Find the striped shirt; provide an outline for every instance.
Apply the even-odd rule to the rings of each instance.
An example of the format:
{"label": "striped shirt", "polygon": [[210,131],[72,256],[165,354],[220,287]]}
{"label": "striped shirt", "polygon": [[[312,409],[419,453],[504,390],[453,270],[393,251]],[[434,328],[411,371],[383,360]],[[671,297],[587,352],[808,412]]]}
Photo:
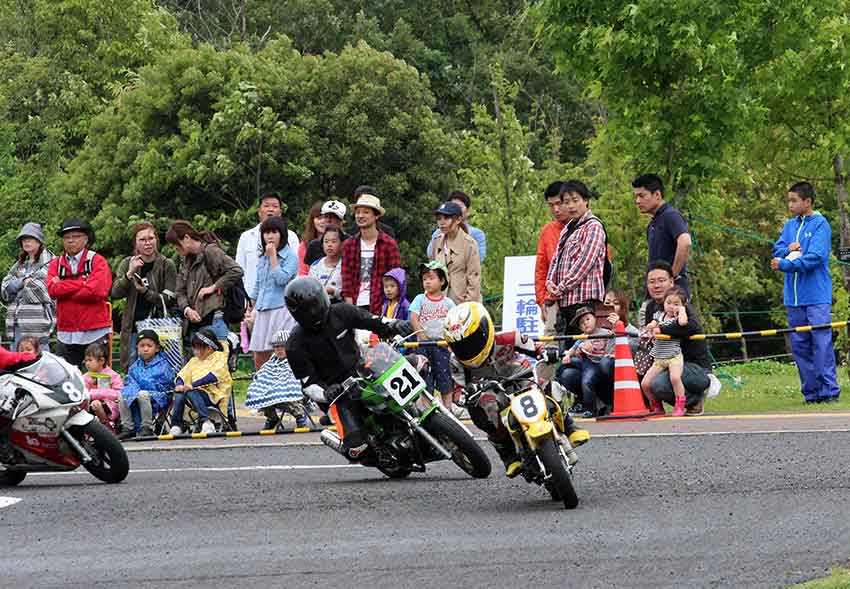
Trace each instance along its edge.
{"label": "striped shirt", "polygon": [[[655,359],[671,359],[682,353],[680,340],[676,339],[655,339],[653,345],[651,352],[651,357]],[[657,322],[660,328],[669,327],[677,324],[677,318],[668,319],[666,315],[663,311],[658,311],[653,315],[653,320]]]}

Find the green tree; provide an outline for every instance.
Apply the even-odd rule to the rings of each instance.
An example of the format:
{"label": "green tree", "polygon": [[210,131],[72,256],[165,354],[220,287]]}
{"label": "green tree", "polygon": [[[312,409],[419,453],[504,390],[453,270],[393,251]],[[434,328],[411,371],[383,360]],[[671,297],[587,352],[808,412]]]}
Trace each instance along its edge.
{"label": "green tree", "polygon": [[[782,6],[774,17],[776,36],[782,43],[774,49],[774,55],[756,71],[756,91],[769,112],[770,132],[757,137],[756,153],[765,156],[763,162],[777,167],[786,175],[785,182],[802,179],[811,179],[821,188],[820,193],[833,193],[839,220],[839,238],[841,247],[850,247],[850,212],[848,208],[847,163],[850,152],[850,74],[846,65],[850,57],[850,3],[844,0],[829,0],[817,3],[793,2]],[[850,288],[850,267],[843,265],[841,274],[845,288]]]}
{"label": "green tree", "polygon": [[429,105],[434,102],[426,81],[410,66],[363,44],[345,49],[339,54],[301,57],[286,38],[269,41],[258,53],[240,45],[223,52],[207,45],[163,54],[153,64],[140,68],[137,80],[108,111],[93,119],[88,142],[55,186],[68,209],[94,218],[102,250],[120,255],[126,251],[126,222],[142,216],[159,219],[188,218],[202,227],[216,230],[225,241],[233,242],[241,230],[253,222],[257,193],[274,188],[287,195],[291,222],[316,199],[334,196],[348,199],[358,184],[371,183],[385,194],[389,220],[397,227],[407,259],[417,259],[425,244],[428,228],[421,223],[422,212],[430,210],[449,186],[451,166],[450,141]]}
{"label": "green tree", "polygon": [[0,0],[0,37],[4,42],[0,52],[0,143],[3,147],[0,157],[0,206],[4,211],[7,224],[0,239],[0,262],[5,268],[16,248],[14,238],[21,224],[29,220],[53,222],[64,212],[61,207],[45,206],[56,201],[56,193],[52,191],[54,179],[85,143],[91,118],[104,109],[132,75],[132,71],[152,58],[158,51],[170,49],[186,42],[177,31],[175,20],[148,0],[133,0],[109,5],[92,0]]}
{"label": "green tree", "polygon": [[[522,87],[508,81],[500,67],[494,66],[491,70],[491,103],[474,105],[473,128],[462,133],[462,163],[457,172],[459,182],[475,201],[471,222],[482,229],[487,236],[488,254],[484,264],[482,281],[486,289],[485,295],[494,295],[502,290],[505,256],[535,255],[540,230],[549,217],[542,196],[544,187],[554,180],[567,177],[572,168],[560,162],[559,138],[556,134],[544,135],[542,126],[532,130],[519,119],[515,105]],[[535,153],[549,156],[535,162]]]}
{"label": "green tree", "polygon": [[586,86],[589,97],[604,104],[604,124],[614,143],[624,148],[633,169],[659,171],[669,187],[683,196],[718,177],[735,177],[740,146],[739,137],[758,123],[761,112],[744,82],[750,74],[745,53],[753,19],[745,17],[748,3],[728,1],[712,2],[646,0],[594,3],[572,0],[545,0],[540,7],[540,39],[550,48],[561,71],[577,76]]}
{"label": "green tree", "polygon": [[191,0],[164,0],[163,5],[174,13],[184,30],[196,40],[224,49],[239,41],[258,48],[275,34],[284,34],[293,40],[293,46],[304,54],[320,54],[325,51],[340,52],[347,44],[355,45],[362,40],[405,61],[427,77],[436,100],[435,109],[448,118],[456,130],[467,127],[473,115],[470,105],[490,102],[489,67],[500,63],[507,78],[521,84],[522,90],[516,100],[517,114],[524,124],[559,128],[563,158],[575,161],[584,156],[584,141],[591,129],[588,111],[571,78],[550,76],[554,65],[550,53],[534,44],[535,22],[526,11],[532,3],[500,0],[455,1],[344,0],[211,0],[202,4]]}

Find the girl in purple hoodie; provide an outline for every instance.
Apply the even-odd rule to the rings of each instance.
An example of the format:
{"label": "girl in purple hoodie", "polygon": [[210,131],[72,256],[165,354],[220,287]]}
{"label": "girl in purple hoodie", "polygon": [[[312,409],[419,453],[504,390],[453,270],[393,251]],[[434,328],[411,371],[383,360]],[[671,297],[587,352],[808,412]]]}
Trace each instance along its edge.
{"label": "girl in purple hoodie", "polygon": [[409,302],[406,298],[406,274],[403,268],[394,268],[383,275],[383,284],[384,302],[382,307],[381,316],[391,319],[404,320],[409,320]]}

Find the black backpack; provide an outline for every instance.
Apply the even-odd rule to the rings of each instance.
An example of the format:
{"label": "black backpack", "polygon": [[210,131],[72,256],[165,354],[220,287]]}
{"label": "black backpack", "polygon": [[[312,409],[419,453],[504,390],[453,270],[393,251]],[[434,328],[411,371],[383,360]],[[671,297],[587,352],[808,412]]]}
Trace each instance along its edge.
{"label": "black backpack", "polygon": [[[240,279],[223,293],[224,305],[222,309],[224,321],[229,324],[242,322],[246,310],[247,294],[244,287],[243,281]],[[209,266],[205,253],[205,248],[203,254],[204,263],[211,278],[216,279]]]}

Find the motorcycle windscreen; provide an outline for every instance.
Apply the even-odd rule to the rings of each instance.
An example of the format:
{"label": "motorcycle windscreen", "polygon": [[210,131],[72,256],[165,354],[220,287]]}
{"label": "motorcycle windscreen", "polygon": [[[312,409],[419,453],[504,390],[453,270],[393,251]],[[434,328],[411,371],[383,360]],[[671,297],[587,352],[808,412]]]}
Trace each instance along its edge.
{"label": "motorcycle windscreen", "polygon": [[16,374],[51,389],[50,397],[59,404],[75,404],[81,402],[85,397],[84,386],[79,374],[69,369],[67,365],[51,354],[45,352],[38,361],[17,371]]}

